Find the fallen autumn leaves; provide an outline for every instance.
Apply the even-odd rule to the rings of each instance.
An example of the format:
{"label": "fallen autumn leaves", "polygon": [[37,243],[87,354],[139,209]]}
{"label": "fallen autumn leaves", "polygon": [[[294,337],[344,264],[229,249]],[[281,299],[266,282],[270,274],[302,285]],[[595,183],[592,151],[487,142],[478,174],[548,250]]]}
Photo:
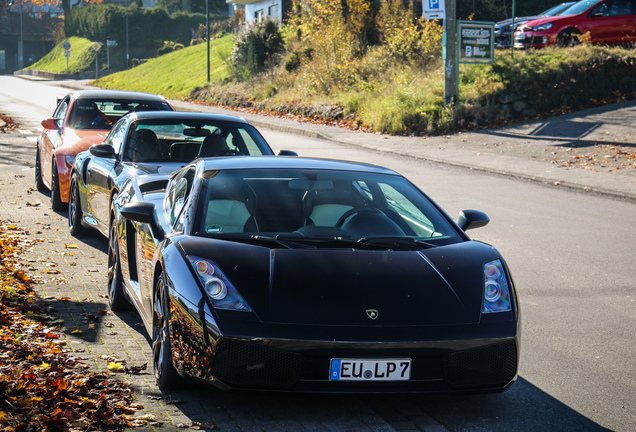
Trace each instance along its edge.
{"label": "fallen autumn leaves", "polygon": [[146,423],[142,418],[131,416],[141,405],[133,403],[133,391],[123,382],[114,378],[110,372],[95,373],[87,372],[88,365],[80,358],[69,355],[64,341],[59,340],[58,327],[52,323],[45,325],[52,308],[33,291],[34,281],[22,270],[19,258],[31,244],[27,239],[27,233],[15,225],[0,222],[0,429],[8,431],[77,430],[120,430],[126,427],[135,427]]}

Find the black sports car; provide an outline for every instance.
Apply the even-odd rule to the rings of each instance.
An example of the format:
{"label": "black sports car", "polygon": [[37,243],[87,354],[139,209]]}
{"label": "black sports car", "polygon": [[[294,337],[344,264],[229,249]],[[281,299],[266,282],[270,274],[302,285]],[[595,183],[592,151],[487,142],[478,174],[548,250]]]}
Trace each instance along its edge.
{"label": "black sports car", "polygon": [[134,304],[152,338],[155,374],[161,389],[180,383],[180,375],[200,378],[224,389],[254,389],[317,392],[378,392],[501,391],[507,389],[517,377],[520,339],[519,307],[513,282],[503,257],[492,246],[469,239],[463,231],[488,224],[487,215],[475,210],[462,211],[457,224],[413,184],[395,172],[378,166],[321,159],[257,157],[199,159],[170,176],[153,175],[131,178],[114,203],[114,223],[109,248],[109,299],[113,310]]}
{"label": "black sports car", "polygon": [[[273,151],[258,131],[245,120],[231,116],[186,112],[140,112],[128,114],[115,124],[103,143],[91,146],[89,150],[78,154],[70,175],[68,218],[70,232],[74,235],[84,234],[85,228],[95,228],[108,238],[111,216],[111,204],[128,178],[150,173],[169,173],[177,170],[196,158],[224,155],[274,155]],[[283,150],[278,154],[289,155],[296,153]]]}

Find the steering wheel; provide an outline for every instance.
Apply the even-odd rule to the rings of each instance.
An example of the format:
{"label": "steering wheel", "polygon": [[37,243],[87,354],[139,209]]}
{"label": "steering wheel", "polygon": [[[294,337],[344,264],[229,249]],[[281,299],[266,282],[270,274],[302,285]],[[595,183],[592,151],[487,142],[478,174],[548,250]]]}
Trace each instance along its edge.
{"label": "steering wheel", "polygon": [[220,152],[215,155],[216,156],[237,155],[243,155],[245,154],[240,151],[232,149],[228,149]]}
{"label": "steering wheel", "polygon": [[384,213],[379,209],[375,207],[356,207],[358,208],[353,208],[347,211],[339,217],[335,225],[336,228],[341,228],[344,223],[347,219],[353,215],[357,214],[366,213],[378,213],[384,215]]}

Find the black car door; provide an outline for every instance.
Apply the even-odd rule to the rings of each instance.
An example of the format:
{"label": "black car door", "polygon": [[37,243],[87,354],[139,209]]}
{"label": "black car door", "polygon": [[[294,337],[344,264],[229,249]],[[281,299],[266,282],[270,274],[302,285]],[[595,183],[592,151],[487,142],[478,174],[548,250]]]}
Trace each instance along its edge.
{"label": "black car door", "polygon": [[109,158],[99,157],[93,156],[87,168],[86,176],[87,180],[87,202],[89,211],[97,222],[99,230],[107,235],[109,227],[109,214],[114,182],[115,168],[120,159],[120,151],[128,129],[128,121],[122,120],[115,125],[106,139],[105,144],[109,144],[114,148],[115,152],[114,156]]}

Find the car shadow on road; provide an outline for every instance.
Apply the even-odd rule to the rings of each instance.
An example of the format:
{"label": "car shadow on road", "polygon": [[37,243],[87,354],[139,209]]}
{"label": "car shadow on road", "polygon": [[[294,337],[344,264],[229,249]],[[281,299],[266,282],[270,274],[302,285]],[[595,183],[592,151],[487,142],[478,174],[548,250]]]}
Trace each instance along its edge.
{"label": "car shadow on road", "polygon": [[367,429],[373,423],[378,430],[389,430],[384,423],[398,430],[450,430],[454,431],[525,432],[540,431],[544,432],[581,431],[609,431],[546,393],[523,378],[519,379],[507,392],[498,394],[452,395],[350,395],[294,394],[243,392],[225,392],[207,385],[189,386],[185,389],[155,395],[175,402],[180,412],[194,423],[213,424],[215,429],[226,430],[241,430],[252,427],[265,428],[274,425],[288,425],[286,430],[315,429],[317,424],[330,430],[330,425],[349,425],[347,430]]}
{"label": "car shadow on road", "polygon": [[410,397],[409,401],[428,413],[442,424],[454,424],[453,430],[487,430],[491,432],[526,431],[540,431],[544,432],[559,431],[607,431],[611,430],[601,426],[534,385],[520,376],[510,389],[504,393],[480,395],[447,395],[435,396],[425,395]]}

